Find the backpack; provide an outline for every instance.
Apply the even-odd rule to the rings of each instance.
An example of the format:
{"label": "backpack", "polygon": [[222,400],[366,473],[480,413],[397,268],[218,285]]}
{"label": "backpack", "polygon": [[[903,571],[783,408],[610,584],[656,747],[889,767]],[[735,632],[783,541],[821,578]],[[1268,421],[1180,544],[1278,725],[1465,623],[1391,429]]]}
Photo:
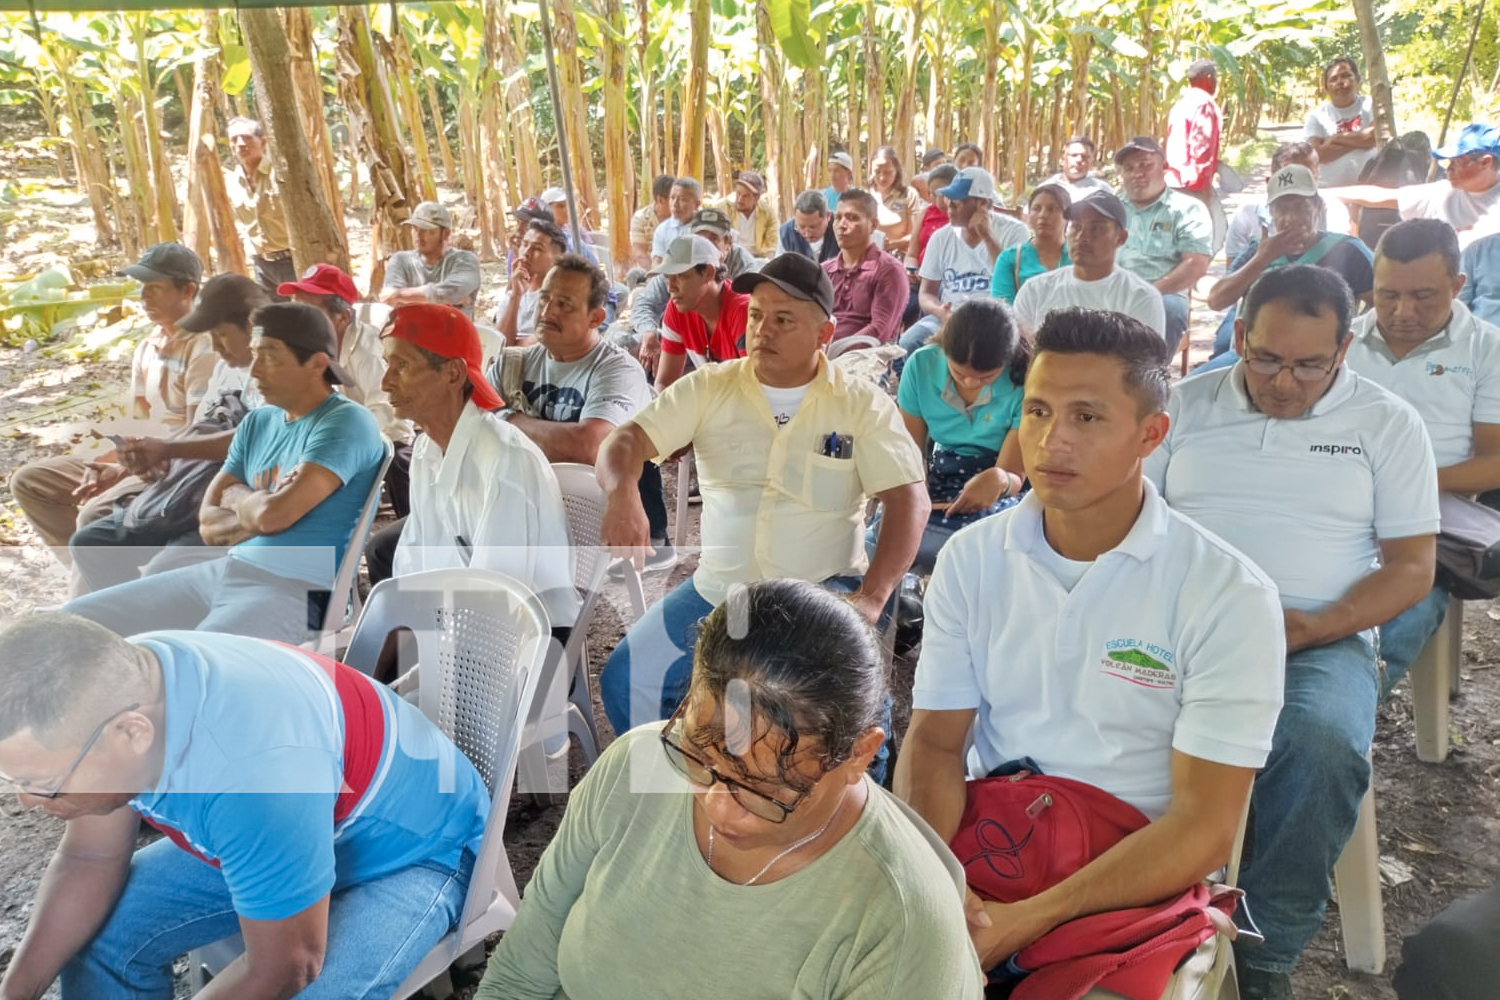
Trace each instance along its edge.
{"label": "backpack", "polygon": [[[220,460],[179,458],[170,461],[166,473],[152,482],[126,506],[121,527],[126,533],[150,525],[152,531],[168,536],[184,535],[197,531],[199,510],[209,485],[222,466]],[[217,434],[236,428],[248,410],[239,390],[222,394],[205,419],[191,425],[178,437],[197,437]]]}

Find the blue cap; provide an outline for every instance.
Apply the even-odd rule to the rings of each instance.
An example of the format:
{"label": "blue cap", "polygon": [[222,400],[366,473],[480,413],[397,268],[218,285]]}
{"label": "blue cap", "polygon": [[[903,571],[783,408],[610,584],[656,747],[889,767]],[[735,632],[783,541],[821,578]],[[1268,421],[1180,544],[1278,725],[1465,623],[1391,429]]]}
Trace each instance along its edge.
{"label": "blue cap", "polygon": [[1478,123],[1472,123],[1464,127],[1457,139],[1452,145],[1432,150],[1433,157],[1440,160],[1457,158],[1470,153],[1481,152],[1500,154],[1500,127]]}

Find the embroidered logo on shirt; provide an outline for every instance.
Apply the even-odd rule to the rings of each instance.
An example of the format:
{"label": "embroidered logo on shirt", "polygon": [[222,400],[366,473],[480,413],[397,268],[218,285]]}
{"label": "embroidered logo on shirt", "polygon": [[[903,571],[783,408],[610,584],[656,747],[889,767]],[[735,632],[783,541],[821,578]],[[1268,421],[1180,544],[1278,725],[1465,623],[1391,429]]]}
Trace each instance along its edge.
{"label": "embroidered logo on shirt", "polygon": [[1309,446],[1309,452],[1333,455],[1343,455],[1347,454],[1358,455],[1363,455],[1362,448],[1356,445],[1324,444],[1313,444]]}
{"label": "embroidered logo on shirt", "polygon": [[1101,661],[1101,673],[1119,678],[1143,687],[1166,690],[1175,689],[1178,679],[1174,666],[1175,658],[1172,652],[1156,644],[1136,639],[1112,639],[1105,643],[1106,654]]}
{"label": "embroidered logo on shirt", "polygon": [[1426,374],[1434,376],[1439,376],[1450,373],[1474,377],[1474,370],[1471,366],[1461,365],[1443,365],[1429,362],[1425,365]]}

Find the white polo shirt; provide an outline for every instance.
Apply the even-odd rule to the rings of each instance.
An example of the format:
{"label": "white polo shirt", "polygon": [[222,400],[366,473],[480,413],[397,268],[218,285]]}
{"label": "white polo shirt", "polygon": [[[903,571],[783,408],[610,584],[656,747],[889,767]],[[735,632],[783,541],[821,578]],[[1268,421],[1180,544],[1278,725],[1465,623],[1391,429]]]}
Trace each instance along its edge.
{"label": "white polo shirt", "polygon": [[470,567],[505,573],[530,587],[545,607],[552,627],[572,627],[579,609],[566,514],[557,480],[543,452],[524,433],[468,402],[444,452],[425,434],[414,443],[410,471],[411,511],[402,530],[392,566],[396,576],[440,568]]}
{"label": "white polo shirt", "polygon": [[1377,326],[1375,313],[1370,310],[1354,322],[1354,340],[1345,363],[1364,378],[1376,382],[1413,406],[1425,424],[1439,469],[1465,461],[1473,456],[1473,424],[1500,424],[1500,329],[1475,317],[1464,304],[1455,299],[1449,325],[1398,361],[1392,354]]}
{"label": "white polo shirt", "polygon": [[1070,590],[1050,568],[1058,559],[1043,534],[1042,504],[1034,492],[1014,508],[961,530],[942,549],[926,596],[923,642],[915,677],[912,708],[930,710],[978,709],[968,773],[979,778],[1008,760],[1030,755],[1044,772],[1087,782],[1129,802],[1154,820],[1164,813],[1171,797],[1171,751],[1233,766],[1259,769],[1267,758],[1283,695],[1284,635],[1275,586],[1246,558],[1166,505],[1148,481],[1142,511],[1124,541],[1086,567]]}
{"label": "white polo shirt", "polygon": [[1327,392],[1303,418],[1271,419],[1255,408],[1243,385],[1244,362],[1204,374],[1176,383],[1169,402],[1170,428],[1164,443],[1145,461],[1145,470],[1169,503],[1250,557],[1277,584],[1284,607],[1318,613],[1378,565],[1380,540],[1436,534],[1439,526],[1436,469],[1427,435],[1417,411],[1391,393],[1342,366]]}
{"label": "white polo shirt", "polygon": [[1014,306],[1017,316],[1033,331],[1037,331],[1050,312],[1071,307],[1122,313],[1138,320],[1165,338],[1166,326],[1164,303],[1161,293],[1151,284],[1132,272],[1118,266],[1105,278],[1087,281],[1078,278],[1074,267],[1061,267],[1029,279],[1017,294]]}

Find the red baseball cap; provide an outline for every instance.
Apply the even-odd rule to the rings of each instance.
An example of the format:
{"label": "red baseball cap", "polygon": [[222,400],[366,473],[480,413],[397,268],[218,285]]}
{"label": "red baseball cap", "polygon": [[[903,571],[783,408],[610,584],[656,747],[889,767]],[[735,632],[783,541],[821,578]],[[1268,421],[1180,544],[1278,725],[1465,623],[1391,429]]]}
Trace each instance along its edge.
{"label": "red baseball cap", "polygon": [[322,263],[314,265],[305,271],[298,281],[282,283],[277,287],[277,294],[284,297],[289,297],[297,291],[315,295],[336,295],[353,305],[359,298],[353,279],[338,267],[331,264]]}
{"label": "red baseball cap", "polygon": [[402,339],[446,359],[461,359],[465,362],[472,385],[471,400],[482,410],[494,410],[504,405],[482,371],[483,353],[478,334],[473,324],[463,312],[449,305],[436,303],[420,303],[397,307],[392,313],[389,327],[382,335]]}

